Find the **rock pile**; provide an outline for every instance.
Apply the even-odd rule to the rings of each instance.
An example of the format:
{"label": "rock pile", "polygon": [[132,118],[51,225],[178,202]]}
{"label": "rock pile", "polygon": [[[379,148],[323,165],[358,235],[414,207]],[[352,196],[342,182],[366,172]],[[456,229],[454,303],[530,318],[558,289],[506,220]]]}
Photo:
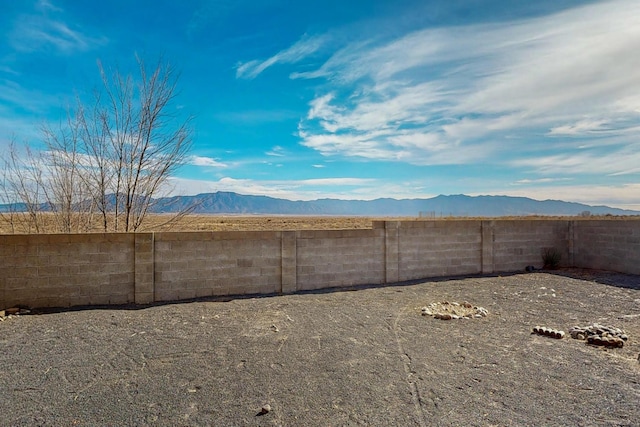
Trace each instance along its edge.
{"label": "rock pile", "polygon": [[561,339],[565,336],[565,332],[563,331],[557,330],[550,328],[545,327],[535,326],[532,331],[533,334],[536,334],[546,336],[557,339]]}
{"label": "rock pile", "polygon": [[423,316],[431,316],[437,319],[444,320],[461,319],[482,318],[488,316],[488,310],[482,307],[475,306],[466,301],[462,303],[443,301],[445,302],[432,303],[428,306],[422,307],[421,311]]}
{"label": "rock pile", "polygon": [[613,326],[606,326],[595,323],[591,325],[583,327],[575,326],[570,329],[569,332],[572,338],[576,339],[585,340],[590,344],[609,347],[624,347],[624,342],[628,340],[628,336],[620,329]]}

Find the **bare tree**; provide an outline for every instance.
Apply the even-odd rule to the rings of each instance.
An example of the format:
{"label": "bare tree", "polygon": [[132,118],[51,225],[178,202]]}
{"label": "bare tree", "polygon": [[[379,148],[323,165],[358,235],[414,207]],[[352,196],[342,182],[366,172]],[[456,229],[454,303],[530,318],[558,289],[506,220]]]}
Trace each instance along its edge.
{"label": "bare tree", "polygon": [[153,203],[153,196],[157,194],[167,182],[167,180],[184,161],[191,145],[191,137],[190,118],[179,121],[176,113],[169,108],[176,95],[177,77],[174,68],[160,61],[152,72],[148,73],[142,60],[138,59],[140,79],[136,86],[130,76],[124,78],[119,72],[107,73],[100,64],[105,97],[105,107],[99,110],[95,122],[100,124],[105,135],[99,135],[94,131],[94,145],[102,149],[106,147],[113,171],[109,187],[115,196],[113,207],[114,219],[114,228],[126,231],[134,231],[138,229]]}
{"label": "bare tree", "polygon": [[[166,187],[169,178],[184,162],[192,144],[191,117],[181,118],[173,104],[177,93],[178,76],[173,67],[161,59],[151,71],[137,56],[139,76],[123,75],[117,70],[107,70],[98,62],[102,85],[94,91],[92,101],[87,103],[77,96],[75,108],[68,113],[66,122],[55,129],[46,125],[42,131],[44,148],[36,155],[27,147],[28,155],[21,159],[13,145],[5,159],[4,186],[11,189],[10,193],[26,206],[32,226],[39,232],[38,214],[44,209],[52,212],[56,220],[57,232],[88,231],[97,215],[100,219],[100,228],[105,231],[137,231],[152,210],[155,199]],[[177,218],[184,215],[185,211],[177,213]]]}
{"label": "bare tree", "polygon": [[2,201],[5,207],[1,215],[3,220],[9,223],[12,232],[39,233],[42,229],[41,207],[42,193],[42,171],[34,153],[27,145],[21,154],[14,140],[10,142],[7,152],[3,154],[2,160],[3,164],[1,184]]}

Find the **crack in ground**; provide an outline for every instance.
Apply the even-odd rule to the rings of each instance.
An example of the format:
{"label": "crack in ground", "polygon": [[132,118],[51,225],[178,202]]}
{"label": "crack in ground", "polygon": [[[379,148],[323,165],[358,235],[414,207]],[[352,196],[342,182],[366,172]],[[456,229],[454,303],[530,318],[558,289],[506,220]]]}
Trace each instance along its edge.
{"label": "crack in ground", "polygon": [[401,309],[394,321],[393,329],[397,346],[400,356],[403,361],[403,367],[407,377],[407,381],[416,413],[421,426],[426,427],[429,425],[427,416],[421,404],[422,399],[417,385],[413,378],[415,372],[412,368],[412,360],[408,353],[405,350],[400,339],[399,333],[400,327],[397,325],[402,314],[402,310]]}

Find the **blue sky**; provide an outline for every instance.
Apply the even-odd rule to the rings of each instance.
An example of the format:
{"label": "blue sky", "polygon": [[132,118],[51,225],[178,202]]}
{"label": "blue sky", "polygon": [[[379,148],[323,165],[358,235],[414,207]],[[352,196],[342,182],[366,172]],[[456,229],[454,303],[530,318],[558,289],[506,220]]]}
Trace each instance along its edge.
{"label": "blue sky", "polygon": [[175,194],[227,191],[302,200],[330,197],[352,199],[433,197],[439,194],[508,195],[572,201],[640,209],[640,4],[634,0],[589,1],[579,0],[338,0],[183,0],[85,2],[77,0],[16,0],[0,5],[0,149],[12,139],[37,144],[42,122],[59,121],[76,93],[86,94],[99,84],[97,61],[126,70],[135,66],[135,54],[152,63],[161,55],[180,70],[180,92],[174,108],[195,115],[193,151],[188,163],[172,181]]}

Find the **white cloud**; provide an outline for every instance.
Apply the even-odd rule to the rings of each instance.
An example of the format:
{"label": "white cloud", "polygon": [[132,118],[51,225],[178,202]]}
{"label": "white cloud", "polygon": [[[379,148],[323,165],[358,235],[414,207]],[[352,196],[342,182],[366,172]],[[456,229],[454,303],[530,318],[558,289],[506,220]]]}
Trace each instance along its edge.
{"label": "white cloud", "polygon": [[596,150],[548,155],[541,155],[534,158],[520,158],[506,163],[514,168],[545,174],[570,175],[584,174],[607,175],[614,176],[640,173],[640,143],[626,145],[622,150],[610,150],[603,152]]}
{"label": "white cloud", "polygon": [[37,14],[24,14],[17,18],[9,40],[14,49],[24,52],[45,51],[53,50],[65,54],[89,50],[106,43],[107,39],[103,37],[93,37],[88,35],[77,26],[68,24],[63,19],[52,17],[56,15],[62,15],[63,10],[55,6],[49,1],[44,0],[37,3],[35,7],[43,13]]}
{"label": "white cloud", "polygon": [[254,79],[266,69],[278,63],[286,64],[295,63],[305,58],[319,50],[327,41],[327,36],[308,36],[306,34],[292,46],[277,53],[271,57],[265,60],[253,60],[239,64],[236,69],[236,78]]}
{"label": "white cloud", "polygon": [[521,179],[514,182],[513,185],[529,185],[534,184],[547,183],[563,181],[572,180],[569,178],[541,178],[537,179]]}
{"label": "white cloud", "polygon": [[[354,41],[336,52],[316,70],[293,73],[292,78],[324,78],[331,83],[330,90],[321,92],[310,102],[307,117],[300,123],[299,132],[302,144],[326,155],[358,156],[376,160],[402,161],[417,164],[476,164],[507,161],[517,167],[543,165],[551,166],[550,160],[557,160],[572,173],[592,173],[599,170],[612,174],[633,171],[631,164],[640,164],[640,150],[627,149],[640,129],[640,36],[640,3],[623,0],[614,0],[584,6],[533,19],[485,25],[420,30],[381,44],[372,39]],[[582,160],[598,160],[597,169]],[[606,145],[613,147],[608,153],[598,149]],[[632,157],[625,160],[616,152]]]}
{"label": "white cloud", "polygon": [[550,128],[549,135],[557,135],[578,136],[587,134],[602,133],[611,130],[606,120],[602,119],[598,120],[581,120],[576,122]]}
{"label": "white cloud", "polygon": [[189,157],[188,163],[194,166],[199,166],[217,168],[226,168],[229,166],[226,164],[221,162],[216,159],[208,157],[200,156],[194,156]]}
{"label": "white cloud", "polygon": [[265,154],[269,156],[279,157],[283,157],[285,154],[283,147],[279,146],[274,146],[271,150],[266,152]]}
{"label": "white cloud", "polygon": [[48,0],[39,0],[36,4],[36,8],[40,10],[47,11],[47,10],[54,11],[62,11],[62,9],[52,4],[52,2]]}

